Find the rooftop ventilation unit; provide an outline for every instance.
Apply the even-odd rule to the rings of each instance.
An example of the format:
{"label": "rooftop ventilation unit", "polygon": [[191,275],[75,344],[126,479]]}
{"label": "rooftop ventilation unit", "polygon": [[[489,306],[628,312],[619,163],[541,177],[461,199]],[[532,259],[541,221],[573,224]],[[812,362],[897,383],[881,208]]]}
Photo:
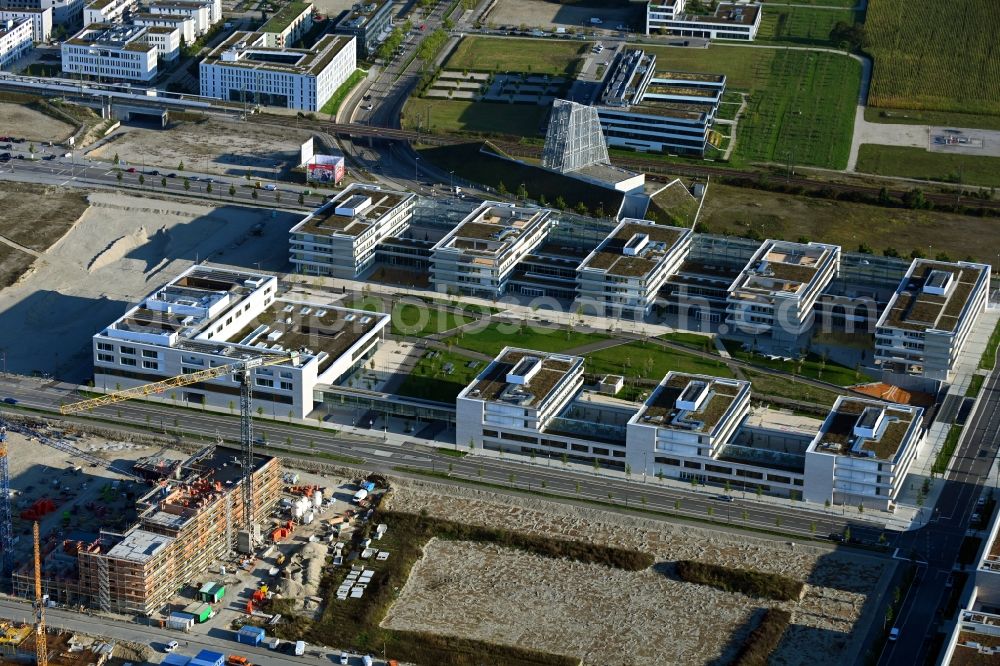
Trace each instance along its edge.
{"label": "rooftop ventilation unit", "polygon": [[922,289],[923,293],[940,296],[946,295],[954,279],[954,274],[949,271],[939,270],[932,270],[928,275]]}
{"label": "rooftop ventilation unit", "polygon": [[675,401],[675,407],[679,410],[695,412],[699,410],[708,396],[710,391],[710,384],[702,380],[691,380],[685,387]]}
{"label": "rooftop ventilation unit", "polygon": [[507,373],[506,378],[507,383],[520,386],[526,386],[542,367],[542,359],[535,356],[525,356],[519,360],[513,368]]}
{"label": "rooftop ventilation unit", "polygon": [[648,234],[640,233],[636,233],[625,243],[623,250],[623,254],[626,256],[639,256],[649,243],[649,238]]}

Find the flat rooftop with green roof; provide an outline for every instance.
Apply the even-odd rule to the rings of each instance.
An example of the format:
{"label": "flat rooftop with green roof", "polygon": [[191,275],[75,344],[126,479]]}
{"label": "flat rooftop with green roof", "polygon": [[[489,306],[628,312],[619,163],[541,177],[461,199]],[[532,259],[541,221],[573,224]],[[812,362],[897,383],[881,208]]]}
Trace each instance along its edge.
{"label": "flat rooftop with green roof", "polygon": [[741,403],[750,392],[750,383],[742,380],[725,379],[711,376],[669,372],[632,419],[631,423],[664,429],[695,433],[712,434],[721,427],[725,418],[743,418],[732,407]]}
{"label": "flat rooftop with green roof", "polygon": [[516,348],[506,348],[496,358],[461,394],[463,398],[527,407],[537,407],[553,394],[561,382],[582,369],[583,358]]}
{"label": "flat rooftop with green roof", "polygon": [[951,332],[955,331],[974,291],[984,278],[988,280],[990,266],[963,262],[956,263],[916,259],[912,265],[905,278],[885,309],[878,324],[878,328],[887,327],[916,331],[922,331],[930,329]]}
{"label": "flat rooftop with green roof", "polygon": [[382,218],[391,214],[400,207],[411,203],[416,198],[413,194],[388,190],[362,185],[357,185],[347,189],[335,198],[308,216],[290,231],[294,234],[305,234],[330,236],[339,235],[356,237],[361,235]]}
{"label": "flat rooftop with green roof", "polygon": [[668,255],[674,252],[681,251],[689,245],[692,234],[691,229],[660,225],[647,221],[630,218],[626,218],[616,228],[580,265],[579,271],[598,271],[610,275],[621,277],[645,277],[654,271]]}
{"label": "flat rooftop with green roof", "polygon": [[919,427],[918,418],[922,412],[920,408],[842,396],[837,401],[824,422],[814,442],[814,450],[819,453],[828,453],[842,456],[877,459],[881,461],[892,462],[896,459],[903,447],[911,441]]}
{"label": "flat rooftop with green roof", "polygon": [[294,21],[300,18],[303,14],[312,12],[313,3],[293,1],[285,5],[271,16],[258,30],[264,32],[280,33],[287,29]]}

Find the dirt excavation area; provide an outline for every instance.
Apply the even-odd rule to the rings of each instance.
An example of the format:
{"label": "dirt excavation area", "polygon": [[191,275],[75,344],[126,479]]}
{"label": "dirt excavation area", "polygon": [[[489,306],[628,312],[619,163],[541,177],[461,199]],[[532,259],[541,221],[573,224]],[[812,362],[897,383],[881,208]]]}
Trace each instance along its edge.
{"label": "dirt excavation area", "polygon": [[[540,0],[498,0],[484,20],[493,25],[503,25],[537,27],[545,29],[553,29],[557,27],[599,29],[613,29],[620,25],[633,25],[641,22],[641,6],[618,2],[604,3],[610,6],[601,6],[597,3],[563,3]],[[601,20],[600,24],[590,23],[593,17]]]}
{"label": "dirt excavation area", "polygon": [[88,151],[87,156],[93,159],[113,160],[115,155],[130,165],[154,166],[177,171],[182,162],[184,170],[242,177],[250,172],[258,176],[272,177],[276,168],[280,174],[299,165],[301,144],[313,135],[309,130],[295,128],[296,118],[288,118],[288,127],[273,127],[259,124],[211,119],[201,121],[173,123],[168,129],[155,129],[140,127],[122,127]]}
{"label": "dirt excavation area", "polygon": [[65,141],[74,132],[74,128],[69,124],[25,105],[0,102],[0,134],[5,135],[9,134],[26,141],[37,142],[43,142],[52,141],[58,143]]}
{"label": "dirt excavation area", "polygon": [[197,261],[237,267],[258,266],[264,271],[282,271],[287,263],[287,232],[302,216],[278,211],[224,205],[216,207],[104,192],[91,194],[71,229],[35,260],[31,270],[15,284],[0,291],[0,347],[6,351],[7,368],[13,372],[50,374],[67,381],[82,382],[91,376],[92,356],[91,336],[123,314],[140,299]]}
{"label": "dirt excavation area", "polygon": [[[858,659],[852,633],[868,597],[889,573],[883,562],[875,558],[771,540],[681,526],[607,512],[418,481],[398,480],[388,500],[390,509],[416,513],[425,508],[431,516],[567,539],[583,540],[653,553],[657,563],[647,571],[633,572],[538,556],[489,544],[431,540],[382,624],[387,628],[459,636],[582,657],[586,664],[633,663],[703,664],[730,662],[766,607],[779,606],[792,612],[792,621],[770,663],[811,665],[853,663]],[[683,582],[670,574],[670,562],[686,559],[782,574],[807,583],[804,598],[796,602],[773,602]]]}

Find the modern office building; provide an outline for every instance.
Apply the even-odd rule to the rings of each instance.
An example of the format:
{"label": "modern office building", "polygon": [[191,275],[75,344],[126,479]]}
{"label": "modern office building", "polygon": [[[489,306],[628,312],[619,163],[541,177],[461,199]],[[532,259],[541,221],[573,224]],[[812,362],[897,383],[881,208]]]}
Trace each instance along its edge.
{"label": "modern office building", "polygon": [[357,58],[370,58],[378,46],[392,32],[392,12],[393,2],[389,0],[373,0],[373,1],[356,3],[352,9],[344,11],[335,21],[333,31],[339,34],[355,36],[356,40]]}
{"label": "modern office building", "polygon": [[[313,409],[313,388],[318,384],[335,384],[366,362],[379,346],[389,315],[277,299],[277,279],[271,275],[194,266],[148,297],[93,337],[95,387],[108,391],[140,385],[191,372],[261,357],[288,356],[287,363],[253,369],[254,402],[273,415],[303,418]],[[231,375],[226,375],[189,386],[159,397],[177,403],[231,408],[239,399],[239,381]]]}
{"label": "modern office building", "polygon": [[650,313],[660,290],[685,259],[694,233],[689,229],[658,225],[648,221],[625,218],[600,245],[587,256],[577,269],[577,301],[585,312],[613,317],[641,320]]}
{"label": "modern office building", "polygon": [[987,303],[990,278],[990,265],[962,262],[949,262],[915,259],[879,319],[875,330],[875,361],[890,373],[920,376],[934,381],[949,381],[957,358]]}
{"label": "modern office building", "polygon": [[[123,533],[103,530],[95,539],[47,539],[43,547],[43,590],[52,602],[68,606],[86,605],[104,612],[148,617],[160,611],[181,588],[204,575],[212,564],[228,561],[237,544],[243,512],[242,474],[238,450],[207,447],[184,462],[157,460],[171,464],[158,466],[162,470],[172,470],[172,474],[148,474],[153,468],[140,460],[136,464],[153,485],[136,502],[139,522]],[[269,515],[281,495],[281,462],[274,457],[256,455],[251,485],[257,518]],[[16,596],[34,598],[33,568],[29,563],[13,571],[13,589]]]}
{"label": "modern office building", "polygon": [[960,666],[996,664],[1000,659],[1000,513],[992,506],[996,499],[995,491],[987,485],[984,494],[979,497],[969,524],[969,541],[979,542],[979,534],[986,533],[970,568],[962,564],[962,572],[969,572],[967,583],[965,575],[954,575],[949,579],[947,587],[953,587],[950,593],[958,595],[958,614],[953,623],[948,622],[951,618],[944,618],[952,627],[950,634],[945,641],[938,664],[942,666]]}
{"label": "modern office building", "polygon": [[198,37],[208,32],[211,27],[222,20],[222,13],[221,0],[152,0],[146,4],[147,13],[190,18],[194,25],[195,36]]}
{"label": "modern office building", "polygon": [[826,502],[855,506],[862,504],[867,507],[887,510],[897,497],[924,434],[922,408],[840,396],[806,453],[804,499],[817,503]]}
{"label": "modern office building", "polygon": [[295,1],[283,6],[274,14],[258,30],[265,34],[265,45],[270,48],[290,48],[304,36],[313,26],[313,6],[311,2],[303,2]]}
{"label": "modern office building", "polygon": [[32,38],[34,42],[46,42],[50,39],[52,28],[52,9],[48,7],[44,9],[16,9],[6,10],[0,9],[0,24],[6,25],[8,21],[18,21],[22,19],[28,19],[31,23]]}
{"label": "modern office building", "polygon": [[64,73],[84,75],[96,79],[111,79],[148,82],[155,78],[158,70],[158,48],[149,41],[148,28],[141,26],[100,23],[88,26],[61,45],[62,69]]}
{"label": "modern office building", "polygon": [[757,3],[735,2],[720,2],[712,15],[687,13],[687,0],[649,0],[646,4],[645,34],[660,33],[684,37],[749,41],[754,40],[759,29],[763,12],[762,5]]}
{"label": "modern office building", "polygon": [[386,239],[401,235],[412,217],[416,199],[415,194],[385,190],[372,185],[352,184],[332,200],[305,218],[290,230],[290,259],[296,273],[352,279],[360,277],[375,264],[378,247]]}
{"label": "modern office building", "polygon": [[200,64],[200,88],[202,96],[312,112],[319,111],[334,93],[356,71],[356,55],[351,38],[335,35],[323,36],[310,50],[267,46],[268,38],[265,33],[235,32],[211,52]]}
{"label": "modern office building", "polygon": [[71,32],[78,30],[82,23],[84,6],[84,0],[0,0],[0,10],[17,11],[24,10],[51,11],[51,22],[53,26],[61,25]]}
{"label": "modern office building", "polygon": [[431,248],[431,280],[435,291],[490,298],[502,296],[507,290],[507,284],[517,264],[544,241],[554,221],[551,210],[486,201]]}
{"label": "modern office building", "polygon": [[84,25],[89,25],[101,23],[119,23],[138,10],[138,0],[92,0],[84,7]]}
{"label": "modern office building", "polygon": [[718,144],[718,137],[711,131],[726,84],[725,75],[699,74],[669,71],[656,72],[656,54],[636,49],[625,49],[616,56],[604,79],[597,106],[602,130],[609,146],[617,146],[643,151],[665,152],[702,155],[710,144]]}
{"label": "modern office building", "polygon": [[195,21],[189,16],[166,14],[155,14],[147,12],[139,12],[131,14],[131,24],[138,26],[176,29],[178,31],[179,39],[183,39],[184,43],[190,45],[196,40]]}
{"label": "modern office building", "polygon": [[814,320],[814,307],[820,295],[838,273],[841,251],[839,246],[811,242],[807,244],[783,241],[767,240],[759,248],[728,289],[725,321],[731,335],[753,336],[756,345],[795,352],[801,336],[809,332]]}
{"label": "modern office building", "polygon": [[18,18],[16,19],[8,19],[0,21],[0,68],[8,67],[14,62],[28,53],[33,47],[33,22],[27,18]]}

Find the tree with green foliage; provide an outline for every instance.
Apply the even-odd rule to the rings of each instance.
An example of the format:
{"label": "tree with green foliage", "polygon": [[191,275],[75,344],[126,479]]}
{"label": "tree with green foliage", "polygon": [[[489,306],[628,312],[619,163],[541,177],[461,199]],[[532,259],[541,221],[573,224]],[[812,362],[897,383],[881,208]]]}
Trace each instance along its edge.
{"label": "tree with green foliage", "polygon": [[191,187],[190,182],[188,178],[184,178],[183,181],[183,187],[185,191],[189,191]]}

